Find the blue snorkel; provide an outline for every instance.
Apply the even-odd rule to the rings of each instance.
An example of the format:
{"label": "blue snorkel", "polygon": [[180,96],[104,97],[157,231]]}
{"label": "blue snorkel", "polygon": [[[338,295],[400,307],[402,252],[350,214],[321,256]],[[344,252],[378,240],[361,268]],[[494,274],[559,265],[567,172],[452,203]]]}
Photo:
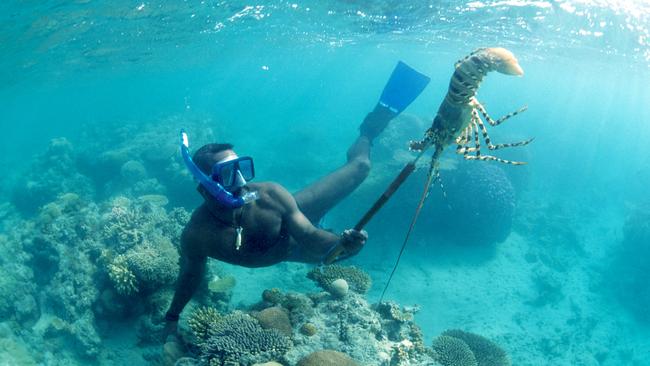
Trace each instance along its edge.
{"label": "blue snorkel", "polygon": [[235,209],[241,207],[257,198],[257,192],[248,192],[241,197],[237,197],[225,189],[222,185],[215,181],[210,177],[203,173],[193,161],[190,155],[188,137],[185,131],[181,129],[180,134],[180,148],[182,156],[186,166],[193,176],[210,194],[222,207],[229,209]]}

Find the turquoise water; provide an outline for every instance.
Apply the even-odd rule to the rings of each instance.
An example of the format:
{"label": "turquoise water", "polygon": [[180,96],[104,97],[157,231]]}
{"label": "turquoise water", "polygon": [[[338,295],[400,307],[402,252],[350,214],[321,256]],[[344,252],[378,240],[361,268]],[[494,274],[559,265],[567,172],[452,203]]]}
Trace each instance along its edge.
{"label": "turquoise water", "polygon": [[[231,141],[240,153],[254,157],[259,181],[277,181],[293,192],[341,165],[366,113],[372,109],[394,64],[400,59],[432,78],[427,90],[379,138],[372,149],[373,172],[363,185],[330,213],[322,224],[338,232],[354,225],[409,158],[406,141],[421,138],[446,92],[454,62],[478,47],[501,46],[513,51],[526,73],[521,79],[491,72],[482,83],[477,96],[495,118],[527,105],[529,110],[489,132],[496,143],[536,137],[530,145],[494,155],[528,161],[525,167],[466,161],[452,153],[445,155],[441,176],[449,194],[446,200],[435,185],[385,298],[406,306],[420,305],[414,322],[421,327],[427,347],[443,330],[457,328],[482,335],[500,344],[516,365],[650,365],[650,322],[644,310],[650,306],[648,201],[646,188],[650,182],[648,86],[650,82],[650,7],[642,1],[474,1],[472,2],[366,1],[240,2],[236,1],[134,2],[6,2],[0,5],[0,122],[5,138],[0,150],[0,165],[6,177],[0,183],[2,295],[6,300],[0,307],[0,364],[147,364],[142,355],[159,351],[162,341],[145,337],[141,321],[152,309],[128,314],[106,308],[108,303],[137,308],[138,298],[104,300],[109,287],[101,250],[111,248],[110,213],[118,196],[165,195],[169,203],[146,220],[157,229],[172,221],[179,225],[149,239],[175,241],[183,220],[172,219],[174,206],[190,211],[201,202],[179,161],[175,145],[179,128],[188,128],[194,149],[210,140]],[[359,255],[346,262],[369,272],[374,283],[365,299],[376,303],[396,258],[423,185],[425,168],[418,170],[367,227],[371,239]],[[251,307],[266,287],[307,293],[316,289],[304,274],[312,267],[290,263],[254,270],[213,263],[215,270],[238,278],[225,301],[229,310]],[[505,209],[502,189],[514,194],[514,209]],[[65,193],[76,193],[80,202],[60,198]],[[138,169],[124,167],[131,160]],[[483,163],[500,169],[481,168]]]}

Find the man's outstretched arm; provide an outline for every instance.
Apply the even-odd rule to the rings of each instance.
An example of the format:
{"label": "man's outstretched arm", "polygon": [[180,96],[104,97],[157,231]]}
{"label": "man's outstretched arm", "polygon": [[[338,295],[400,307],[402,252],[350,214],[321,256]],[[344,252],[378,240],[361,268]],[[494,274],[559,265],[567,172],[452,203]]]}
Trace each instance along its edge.
{"label": "man's outstretched arm", "polygon": [[202,281],[205,271],[207,261],[207,257],[203,255],[199,255],[191,251],[192,242],[184,232],[181,242],[181,255],[179,275],[177,279],[175,293],[171,304],[166,314],[165,318],[167,322],[168,333],[175,333],[178,320],[180,314],[186,305],[191,299]]}
{"label": "man's outstretched arm", "polygon": [[320,263],[330,251],[340,243],[346,247],[346,257],[356,254],[360,251],[366,239],[365,233],[359,233],[353,230],[346,230],[342,236],[315,227],[303,213],[299,209],[293,196],[281,186],[277,185],[273,190],[275,197],[284,208],[283,220],[285,220],[289,234],[298,242],[298,248],[293,249],[299,251],[298,256],[295,252],[292,258],[300,261],[310,263]]}

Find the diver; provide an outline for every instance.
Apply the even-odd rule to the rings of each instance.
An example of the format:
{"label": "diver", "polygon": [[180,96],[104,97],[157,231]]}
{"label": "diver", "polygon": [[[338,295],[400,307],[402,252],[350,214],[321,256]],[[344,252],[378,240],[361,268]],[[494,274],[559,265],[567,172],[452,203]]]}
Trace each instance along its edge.
{"label": "diver", "polygon": [[406,108],[422,91],[430,79],[400,61],[392,74],[374,110],[367,115],[360,127],[360,135],[347,151],[347,162],[341,167],[293,195],[279,184],[270,182],[252,183],[255,173],[252,157],[238,155],[231,144],[208,144],[201,147],[190,157],[188,138],[185,132],[181,130],[181,152],[186,165],[199,184],[197,189],[205,201],[193,213],[181,236],[180,270],[173,299],[165,317],[166,322],[165,335],[175,335],[180,314],[195,292],[203,279],[208,257],[233,264],[248,267],[270,266],[285,261],[295,261],[309,263],[321,263],[331,250],[340,245],[346,250],[336,260],[348,258],[361,250],[367,239],[366,231],[345,230],[340,236],[315,226],[329,210],[359,186],[369,174],[371,141],[383,131],[389,122]]}

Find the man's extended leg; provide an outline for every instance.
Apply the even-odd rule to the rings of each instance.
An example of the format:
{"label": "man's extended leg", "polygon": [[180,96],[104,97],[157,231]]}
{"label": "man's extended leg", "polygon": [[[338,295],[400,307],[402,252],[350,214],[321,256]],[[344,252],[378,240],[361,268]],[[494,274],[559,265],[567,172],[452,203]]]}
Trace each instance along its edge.
{"label": "man's extended leg", "polygon": [[373,139],[382,132],[389,122],[396,114],[385,107],[378,105],[373,112],[369,113],[360,127],[360,135],[350,147],[347,152],[347,160],[346,164],[295,194],[295,198],[299,208],[312,223],[317,224],[326,213],[339,202],[357,188],[365,179],[368,175],[370,170],[370,149]]}

